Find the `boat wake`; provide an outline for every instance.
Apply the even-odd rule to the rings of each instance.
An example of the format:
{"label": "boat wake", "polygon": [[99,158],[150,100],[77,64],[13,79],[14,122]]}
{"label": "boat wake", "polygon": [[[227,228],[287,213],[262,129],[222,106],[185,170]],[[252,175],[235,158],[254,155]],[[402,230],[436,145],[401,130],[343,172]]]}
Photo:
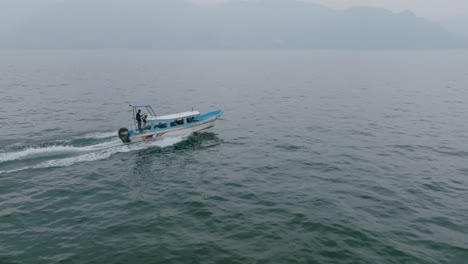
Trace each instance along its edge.
{"label": "boat wake", "polygon": [[104,132],[88,134],[69,140],[59,140],[38,145],[22,146],[15,145],[7,146],[2,150],[0,150],[0,174],[32,169],[70,166],[77,163],[94,161],[106,159],[115,154],[140,150],[152,147],[157,147],[162,148],[174,145],[186,139],[187,136],[181,137],[165,138],[155,141],[148,141],[134,144],[124,145],[114,132]]}

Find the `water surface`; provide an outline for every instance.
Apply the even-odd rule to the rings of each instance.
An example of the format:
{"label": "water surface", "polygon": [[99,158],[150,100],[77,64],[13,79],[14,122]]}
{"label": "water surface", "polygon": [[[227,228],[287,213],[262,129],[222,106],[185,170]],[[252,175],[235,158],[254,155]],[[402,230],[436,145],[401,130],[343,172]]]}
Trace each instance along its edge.
{"label": "water surface", "polygon": [[[0,58],[0,263],[465,263],[468,258],[468,135],[468,52],[437,52],[102,52],[2,51]],[[131,125],[131,109],[127,106],[133,103],[152,103],[159,114],[196,109],[202,112],[223,109],[225,113],[214,129],[192,136],[124,146],[115,135],[118,128]]]}

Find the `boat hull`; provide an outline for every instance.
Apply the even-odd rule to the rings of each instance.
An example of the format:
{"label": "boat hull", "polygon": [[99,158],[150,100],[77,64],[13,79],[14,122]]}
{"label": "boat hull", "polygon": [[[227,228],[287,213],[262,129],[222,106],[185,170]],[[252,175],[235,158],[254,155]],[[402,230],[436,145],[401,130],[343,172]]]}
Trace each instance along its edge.
{"label": "boat hull", "polygon": [[129,138],[130,142],[123,142],[126,143],[131,143],[140,142],[148,140],[155,140],[160,139],[166,137],[170,137],[187,136],[195,132],[211,128],[213,127],[215,122],[220,116],[216,116],[193,124],[179,127],[175,127],[167,129],[160,131],[146,131],[146,130],[141,133],[133,133]]}

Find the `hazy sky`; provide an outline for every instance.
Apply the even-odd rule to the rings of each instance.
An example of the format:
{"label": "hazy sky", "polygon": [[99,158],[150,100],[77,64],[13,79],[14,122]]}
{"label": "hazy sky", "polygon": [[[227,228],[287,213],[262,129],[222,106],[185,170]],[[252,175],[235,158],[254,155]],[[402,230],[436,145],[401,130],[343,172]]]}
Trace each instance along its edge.
{"label": "hazy sky", "polygon": [[[311,2],[339,9],[345,8],[358,5],[363,6],[368,6],[384,8],[397,12],[408,10],[414,11],[417,15],[430,18],[452,17],[462,15],[468,15],[468,0],[301,0],[304,1]],[[195,2],[200,2],[208,4],[213,4],[232,1],[257,1],[255,0],[189,0]]]}
{"label": "hazy sky", "polygon": [[[54,47],[45,37],[48,33],[51,39],[60,37],[70,40],[62,45],[70,47],[84,43],[90,47],[107,47],[110,38],[103,39],[94,38],[93,32],[102,31],[109,35],[123,30],[131,36],[139,36],[143,40],[137,43],[152,43],[143,32],[161,30],[161,34],[168,34],[167,42],[159,43],[161,47],[174,45],[182,47],[185,41],[179,41],[176,37],[172,43],[170,36],[196,36],[201,39],[206,35],[205,31],[212,32],[216,22],[205,26],[206,21],[196,17],[199,8],[181,5],[166,4],[176,0],[131,0],[0,0],[0,43],[14,43],[9,45],[19,45],[35,47],[34,43]],[[354,6],[368,6],[389,9],[395,12],[410,10],[418,15],[437,22],[448,30],[463,36],[468,36],[468,0],[299,0],[327,6],[336,9],[342,9]],[[302,7],[294,4],[293,0],[178,0],[209,4],[219,4],[238,1],[253,2],[263,1],[261,5],[254,5],[262,10],[252,9],[259,12],[248,19],[248,23],[254,23],[262,33],[265,46],[274,46],[287,41],[278,38],[272,33],[274,28],[279,29],[294,24],[296,26],[287,32],[291,33],[303,30],[302,25],[293,23],[298,20],[288,16],[296,16]],[[227,28],[232,28],[233,32],[245,32],[245,43],[260,35],[245,30],[246,22],[244,14],[236,13],[236,8],[230,9],[221,8],[212,10],[221,12],[228,17],[233,14],[235,17],[223,24]],[[421,36],[438,36],[442,39],[449,39],[449,33],[445,31],[431,23],[426,23],[422,19],[417,23],[412,20],[401,22],[417,26]],[[292,13],[285,12],[282,20],[270,15],[263,18],[264,12],[281,12],[272,1],[291,1],[292,5],[281,5],[281,9],[291,7]],[[351,14],[358,14],[355,20],[360,20],[363,10],[358,9],[351,12],[330,12],[324,11],[325,14],[336,14],[336,17],[345,17]],[[236,43],[239,47],[243,45],[242,41],[232,41],[219,32],[219,37],[212,43]],[[319,23],[311,22],[307,32],[299,34],[301,37],[311,33],[314,28],[323,28]],[[199,27],[190,30],[179,26],[185,21],[192,21]],[[462,17],[456,18],[449,24],[442,21],[441,17],[450,17],[462,15],[467,17],[466,22]],[[349,28],[331,19],[325,23],[337,23],[335,31],[331,27],[330,32],[336,32],[340,29]],[[365,11],[364,13],[380,14],[385,21],[385,17],[399,17],[385,12]],[[143,47],[124,41],[119,47]],[[402,32],[405,30],[396,30],[402,23],[392,24],[390,28],[396,32]],[[147,21],[153,28],[142,29],[141,21]],[[214,12],[213,22],[217,19],[222,23],[223,18]],[[71,2],[75,4],[56,6],[56,3]],[[177,22],[168,23],[170,17],[177,17]],[[336,33],[337,38],[346,35],[350,32]],[[80,37],[83,32],[90,32],[88,38]],[[184,11],[187,19],[183,16],[178,16],[179,11]],[[154,7],[154,10],[141,10],[145,7]],[[389,26],[388,23],[379,24],[379,27]],[[198,45],[202,46],[207,43],[200,40]],[[139,30],[125,31],[128,27]],[[357,21],[356,28],[360,25],[363,21]],[[314,19],[321,19],[320,13],[317,15]],[[307,15],[303,17],[305,21],[311,17]],[[380,21],[380,17],[375,17],[375,22]],[[324,33],[318,30],[315,36]],[[252,41],[259,46],[261,41]],[[119,12],[128,8],[129,12]],[[276,42],[268,42],[272,37]],[[189,10],[198,10],[190,14]],[[63,18],[64,13],[70,18]],[[129,41],[133,38],[122,38]],[[40,36],[34,40],[35,35]],[[119,7],[113,9],[113,5]],[[415,34],[407,34],[411,37]],[[391,43],[387,40],[385,44]]]}
{"label": "hazy sky", "polygon": [[[302,0],[340,9],[357,5],[366,6],[379,7],[389,9],[398,12],[408,10],[414,11],[417,15],[429,18],[440,18],[464,15],[468,16],[468,0]],[[71,1],[78,1],[76,0],[0,0],[0,22],[9,22],[5,20],[13,20],[17,17],[19,18],[48,5],[53,3]],[[186,0],[189,1],[201,3],[214,4],[232,1],[260,1],[258,0]],[[130,4],[133,1],[128,0]]]}
{"label": "hazy sky", "polygon": [[337,8],[348,7],[354,5],[362,5],[387,8],[396,11],[412,10],[420,16],[431,17],[447,17],[468,14],[468,0],[307,0],[309,1],[318,3]]}

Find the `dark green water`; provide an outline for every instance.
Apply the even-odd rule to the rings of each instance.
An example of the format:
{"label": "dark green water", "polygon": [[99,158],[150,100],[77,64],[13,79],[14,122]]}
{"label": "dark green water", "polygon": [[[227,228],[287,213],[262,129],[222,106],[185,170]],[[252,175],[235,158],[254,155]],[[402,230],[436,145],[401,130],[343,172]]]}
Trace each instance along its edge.
{"label": "dark green water", "polygon": [[[350,263],[468,263],[468,52],[81,52],[0,52],[0,263]],[[196,109],[204,112],[221,108],[226,112],[213,129],[188,137],[124,146],[115,136],[118,128],[129,125],[131,116],[127,105],[133,103],[152,103],[160,114]]]}

